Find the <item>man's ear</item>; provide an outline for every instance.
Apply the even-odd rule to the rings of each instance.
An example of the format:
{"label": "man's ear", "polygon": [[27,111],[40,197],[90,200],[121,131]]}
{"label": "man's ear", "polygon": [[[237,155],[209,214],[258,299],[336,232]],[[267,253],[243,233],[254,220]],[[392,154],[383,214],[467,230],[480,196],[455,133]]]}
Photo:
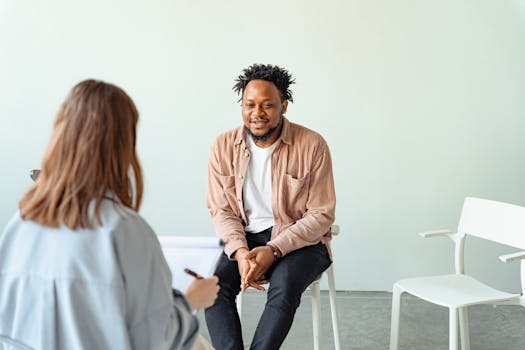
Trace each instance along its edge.
{"label": "man's ear", "polygon": [[287,109],[288,104],[288,100],[285,100],[282,104],[282,110],[281,114],[285,114]]}

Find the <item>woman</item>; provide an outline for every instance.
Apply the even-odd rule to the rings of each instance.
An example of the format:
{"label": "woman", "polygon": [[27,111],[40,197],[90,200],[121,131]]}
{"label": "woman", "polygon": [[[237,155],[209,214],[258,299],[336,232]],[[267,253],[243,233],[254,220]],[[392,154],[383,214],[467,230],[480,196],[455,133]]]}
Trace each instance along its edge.
{"label": "woman", "polygon": [[39,176],[34,186],[20,199],[18,211],[8,224],[0,239],[0,336],[9,341],[18,341],[33,349],[190,349],[197,335],[198,322],[191,310],[212,305],[218,292],[217,277],[193,281],[185,296],[171,289],[171,275],[154,232],[137,213],[141,202],[143,186],[141,171],[135,150],[138,113],[131,98],[121,88],[100,81],[85,80],[74,87],[60,109],[55,121],[53,135],[44,158]]}

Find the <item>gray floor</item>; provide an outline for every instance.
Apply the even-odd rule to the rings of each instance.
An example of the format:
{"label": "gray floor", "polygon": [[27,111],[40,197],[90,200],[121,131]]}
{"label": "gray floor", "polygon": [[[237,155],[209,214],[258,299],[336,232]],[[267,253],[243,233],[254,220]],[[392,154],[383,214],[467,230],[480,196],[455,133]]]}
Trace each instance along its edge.
{"label": "gray floor", "polygon": [[[388,350],[390,323],[391,293],[375,292],[339,292],[337,299],[339,314],[339,322],[343,349],[354,350]],[[471,350],[525,350],[525,308],[518,306],[492,306],[482,305],[469,308]],[[400,350],[448,350],[448,310],[405,294],[402,298],[400,336]],[[281,349],[285,350],[312,349],[312,330],[311,301],[309,292],[305,292],[290,333]],[[245,298],[244,324],[243,335],[248,349],[257,321],[265,302],[265,294],[248,291]],[[324,349],[333,349],[333,338],[327,292],[322,292],[322,309]],[[203,335],[209,338],[202,313],[200,315]]]}

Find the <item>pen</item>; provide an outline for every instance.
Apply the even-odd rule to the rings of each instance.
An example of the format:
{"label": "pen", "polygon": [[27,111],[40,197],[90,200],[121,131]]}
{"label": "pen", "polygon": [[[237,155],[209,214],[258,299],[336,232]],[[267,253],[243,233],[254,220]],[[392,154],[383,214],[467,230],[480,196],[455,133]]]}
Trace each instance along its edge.
{"label": "pen", "polygon": [[203,277],[195,272],[189,269],[190,268],[186,268],[185,267],[184,272],[192,276],[197,279],[203,279]]}

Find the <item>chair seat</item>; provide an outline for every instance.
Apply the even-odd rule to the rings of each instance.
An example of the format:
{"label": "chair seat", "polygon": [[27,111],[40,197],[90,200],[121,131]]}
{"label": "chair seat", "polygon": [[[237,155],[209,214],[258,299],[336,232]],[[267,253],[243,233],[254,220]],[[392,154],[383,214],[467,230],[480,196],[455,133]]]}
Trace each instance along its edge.
{"label": "chair seat", "polygon": [[519,298],[520,294],[511,294],[499,291],[486,285],[471,277],[466,275],[450,274],[452,275],[444,275],[404,279],[395,283],[400,289],[427,301],[446,307],[462,307],[471,305],[495,302],[500,302],[509,299]]}

